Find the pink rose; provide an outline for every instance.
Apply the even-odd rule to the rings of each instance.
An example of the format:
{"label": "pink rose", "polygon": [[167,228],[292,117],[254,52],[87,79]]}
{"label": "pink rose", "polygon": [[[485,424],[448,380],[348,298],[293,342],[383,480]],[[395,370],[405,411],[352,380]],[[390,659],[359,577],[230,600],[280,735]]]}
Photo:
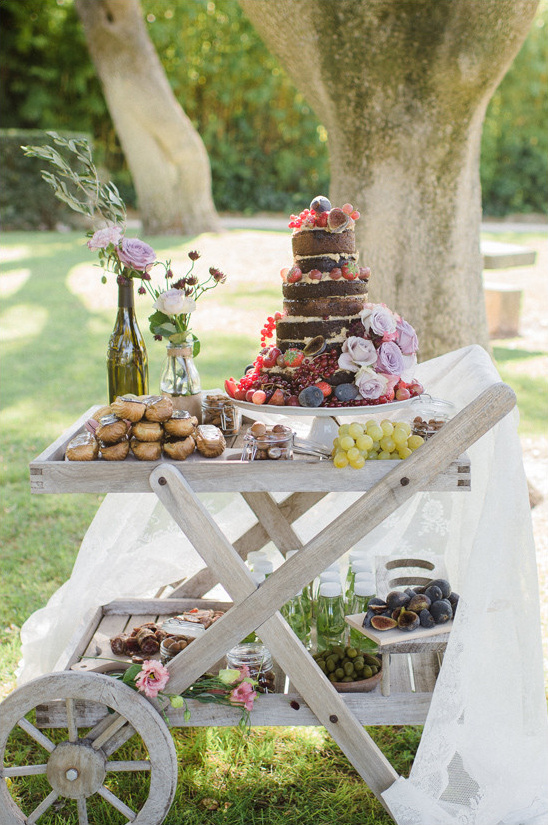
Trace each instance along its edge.
{"label": "pink rose", "polygon": [[379,374],[369,367],[361,367],[357,373],[354,382],[358,388],[360,395],[367,400],[376,400],[386,392],[388,385],[387,378],[381,374]]}
{"label": "pink rose", "polygon": [[117,245],[122,237],[122,229],[117,226],[111,226],[96,231],[87,243],[88,248],[93,251],[101,249],[106,249],[110,244]]}
{"label": "pink rose", "polygon": [[238,684],[232,691],[229,697],[231,704],[241,705],[248,711],[252,711],[254,700],[257,695],[253,687],[249,682],[243,681]]}
{"label": "pink rose", "polygon": [[342,348],[342,353],[338,360],[338,364],[341,369],[357,372],[360,366],[369,366],[375,363],[377,359],[377,353],[373,344],[370,340],[364,339],[358,336],[350,336],[344,342]]}
{"label": "pink rose", "polygon": [[383,304],[366,304],[360,315],[364,327],[367,333],[370,331],[379,336],[390,335],[396,332],[396,320],[392,311]]}
{"label": "pink rose", "polygon": [[136,238],[129,239],[123,238],[118,252],[118,256],[121,262],[126,266],[137,271],[145,272],[147,268],[156,260],[156,255],[153,249],[147,244]]}
{"label": "pink rose", "polygon": [[418,349],[418,337],[413,327],[406,321],[402,318],[400,318],[397,323],[397,331],[398,335],[396,341],[404,355],[413,355]]}
{"label": "pink rose", "polygon": [[403,357],[399,346],[390,340],[389,342],[382,343],[378,351],[378,356],[376,364],[376,368],[379,372],[392,374],[400,376],[403,371],[404,367]]}
{"label": "pink rose", "polygon": [[152,660],[147,660],[142,663],[142,668],[135,679],[135,683],[139,691],[143,692],[147,696],[151,698],[157,697],[158,693],[164,689],[169,679],[169,672],[167,668],[159,662]]}

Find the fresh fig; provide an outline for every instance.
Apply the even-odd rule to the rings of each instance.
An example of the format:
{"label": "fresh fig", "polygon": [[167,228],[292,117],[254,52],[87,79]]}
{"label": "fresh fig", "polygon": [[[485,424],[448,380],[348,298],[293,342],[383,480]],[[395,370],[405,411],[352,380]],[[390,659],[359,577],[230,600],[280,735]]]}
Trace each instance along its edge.
{"label": "fresh fig", "polygon": [[325,350],[326,344],[324,337],[322,335],[318,335],[308,341],[303,350],[304,355],[307,357],[314,357],[320,354]]}
{"label": "fresh fig", "polygon": [[377,597],[374,597],[368,601],[368,610],[374,612],[372,613],[378,614],[382,613],[387,610],[387,604],[381,599]]}
{"label": "fresh fig", "polygon": [[371,620],[371,626],[375,629],[379,631],[384,631],[396,628],[397,627],[397,623],[394,619],[384,616],[375,615]]}
{"label": "fresh fig", "polygon": [[397,621],[398,629],[406,631],[412,631],[419,627],[420,623],[419,615],[413,611],[404,608],[400,613]]}
{"label": "fresh fig", "polygon": [[451,585],[447,580],[443,579],[436,579],[431,581],[429,587],[436,586],[441,590],[442,596],[443,599],[447,599],[451,592]]}
{"label": "fresh fig", "polygon": [[387,606],[393,610],[397,609],[396,608],[405,606],[410,601],[410,597],[405,593],[401,591],[391,591],[386,597],[386,602]]}
{"label": "fresh fig", "polygon": [[436,624],[441,624],[446,622],[452,618],[453,614],[452,608],[450,603],[448,600],[442,599],[433,602],[429,609],[432,616]]}
{"label": "fresh fig", "polygon": [[419,614],[421,610],[430,608],[431,602],[430,598],[424,594],[418,594],[411,598],[407,605],[407,609],[415,612]]}
{"label": "fresh fig", "polygon": [[425,628],[431,628],[435,626],[435,622],[433,617],[428,609],[424,609],[420,611],[419,617],[421,626]]}
{"label": "fresh fig", "polygon": [[328,212],[327,225],[331,231],[341,232],[350,224],[350,217],[342,209],[335,207]]}
{"label": "fresh fig", "polygon": [[459,594],[455,593],[456,592],[451,592],[449,596],[447,597],[452,607],[453,611],[453,616],[455,615],[459,599]]}
{"label": "fresh fig", "polygon": [[431,602],[437,601],[443,598],[442,592],[440,588],[436,585],[431,584],[426,588],[425,593],[431,600]]}

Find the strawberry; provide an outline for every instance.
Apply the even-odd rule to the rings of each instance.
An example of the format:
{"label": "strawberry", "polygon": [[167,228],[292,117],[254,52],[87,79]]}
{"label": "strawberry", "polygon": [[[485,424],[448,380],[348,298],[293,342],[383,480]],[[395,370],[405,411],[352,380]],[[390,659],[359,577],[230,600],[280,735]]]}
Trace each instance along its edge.
{"label": "strawberry", "polygon": [[324,381],[316,382],[314,386],[318,387],[322,392],[324,396],[324,397],[328,397],[332,392],[332,388],[328,383]]}
{"label": "strawberry", "polygon": [[302,350],[296,349],[288,349],[283,355],[283,366],[297,367],[301,365],[304,359],[304,354]]}
{"label": "strawberry", "polygon": [[246,390],[244,389],[237,389],[234,394],[234,398],[237,400],[244,401],[246,400]]}
{"label": "strawberry", "polygon": [[250,389],[246,391],[245,401],[248,402],[252,402],[252,397],[255,391],[254,389]]}
{"label": "strawberry", "polygon": [[282,406],[286,403],[285,402],[283,391],[281,389],[277,388],[267,403],[271,405]]}
{"label": "strawberry", "polygon": [[317,269],[313,269],[309,272],[309,276],[311,280],[318,280],[318,281],[322,279],[322,272]]}
{"label": "strawberry", "polygon": [[289,271],[286,279],[288,283],[294,283],[300,281],[302,278],[302,272],[299,267],[293,266]]}
{"label": "strawberry", "polygon": [[342,277],[348,281],[355,280],[358,276],[359,271],[357,266],[352,263],[346,263],[341,267]]}

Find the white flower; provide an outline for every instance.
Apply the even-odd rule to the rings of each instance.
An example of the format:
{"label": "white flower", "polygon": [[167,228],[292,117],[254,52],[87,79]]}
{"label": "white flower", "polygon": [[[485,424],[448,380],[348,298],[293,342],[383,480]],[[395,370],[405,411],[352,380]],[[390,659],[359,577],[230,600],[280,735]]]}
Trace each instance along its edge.
{"label": "white flower", "polygon": [[111,226],[96,231],[87,243],[88,248],[93,251],[101,249],[106,249],[112,242],[115,246],[119,243],[122,236],[122,229],[117,226]]}
{"label": "white flower", "polygon": [[168,316],[173,316],[192,313],[196,308],[196,301],[192,298],[186,296],[182,290],[172,288],[160,294],[154,303],[153,307]]}
{"label": "white flower", "polygon": [[350,336],[344,342],[342,348],[342,353],[338,360],[338,366],[342,369],[355,372],[362,366],[369,366],[375,363],[377,359],[377,353],[373,344],[370,340],[364,339],[358,336]]}

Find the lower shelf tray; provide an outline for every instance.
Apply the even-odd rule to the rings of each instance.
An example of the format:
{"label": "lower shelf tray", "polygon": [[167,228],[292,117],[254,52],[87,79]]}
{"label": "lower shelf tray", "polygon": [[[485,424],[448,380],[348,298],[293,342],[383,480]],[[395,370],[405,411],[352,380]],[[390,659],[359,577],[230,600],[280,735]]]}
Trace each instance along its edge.
{"label": "lower shelf tray", "polygon": [[[74,670],[80,672],[104,672],[129,666],[128,657],[116,657],[110,649],[109,638],[125,630],[149,621],[161,621],[194,607],[207,607],[217,610],[230,610],[231,603],[195,598],[131,599],[112,602],[98,609],[75,634],[69,646],[57,663],[55,670]],[[384,696],[378,686],[373,692],[340,694],[362,725],[388,725],[423,724],[427,715],[434,686],[441,663],[441,656],[437,650],[416,652],[392,656],[390,664],[390,696]],[[295,692],[284,692],[288,681],[277,665],[276,694],[260,694],[249,717],[253,726],[314,726],[320,723],[303,698]],[[192,717],[185,722],[183,710],[169,707],[167,711],[172,727],[225,726],[237,725],[241,715],[239,709],[215,704],[204,704],[194,700],[187,700]],[[40,728],[67,727],[65,702],[60,701],[37,706],[36,724]],[[78,700],[74,703],[77,726],[92,726],[105,715],[104,708],[93,703]]]}

